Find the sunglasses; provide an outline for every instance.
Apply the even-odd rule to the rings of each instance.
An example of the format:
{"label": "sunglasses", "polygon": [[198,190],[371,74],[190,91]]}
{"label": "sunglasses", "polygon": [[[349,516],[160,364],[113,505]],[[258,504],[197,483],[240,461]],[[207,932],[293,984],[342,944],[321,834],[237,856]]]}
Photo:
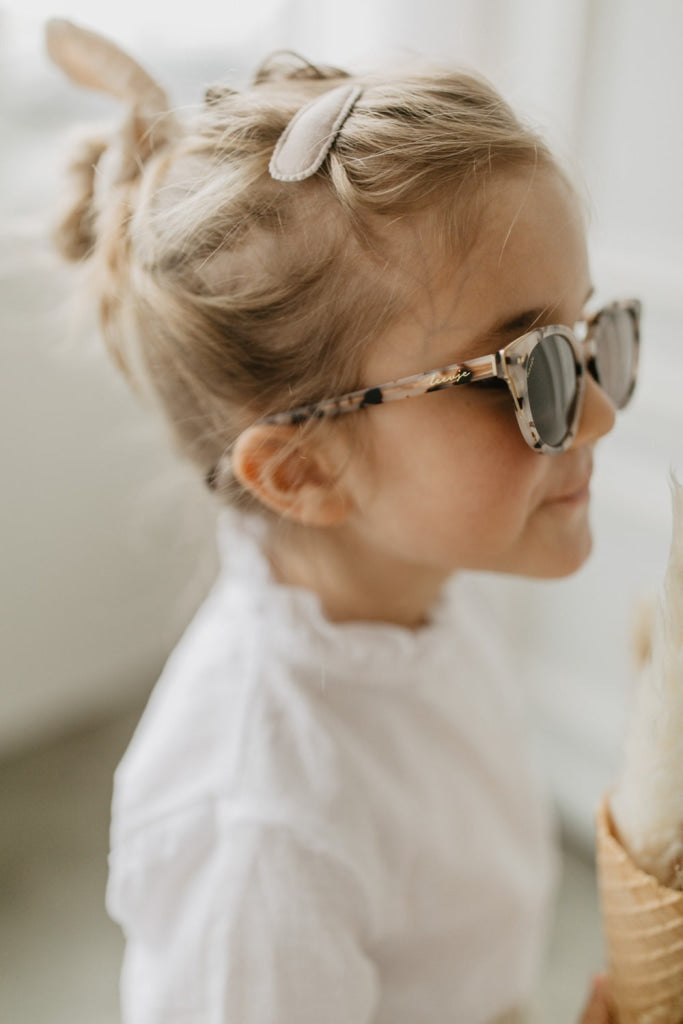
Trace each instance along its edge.
{"label": "sunglasses", "polygon": [[618,410],[624,408],[631,397],[636,383],[639,349],[641,304],[637,299],[611,303],[577,325],[575,329],[560,325],[543,326],[525,334],[494,353],[328,399],[265,417],[259,422],[269,424],[298,424],[463,385],[506,385],[512,397],[519,427],[527,444],[537,452],[560,453],[570,447],[579,426],[586,384],[587,369]]}

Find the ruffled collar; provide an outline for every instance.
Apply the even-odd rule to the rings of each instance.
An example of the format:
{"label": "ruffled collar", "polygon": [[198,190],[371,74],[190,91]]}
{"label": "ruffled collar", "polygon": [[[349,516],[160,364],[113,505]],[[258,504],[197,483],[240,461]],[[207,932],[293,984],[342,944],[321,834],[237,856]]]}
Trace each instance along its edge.
{"label": "ruffled collar", "polygon": [[363,678],[367,679],[369,669],[382,676],[396,674],[397,664],[406,668],[410,662],[414,670],[429,663],[429,671],[433,673],[435,660],[451,659],[455,640],[455,606],[457,593],[457,579],[448,582],[427,623],[416,630],[392,623],[359,621],[332,622],[325,617],[318,595],[306,588],[282,583],[275,578],[263,549],[269,525],[260,517],[224,508],[218,518],[217,537],[221,568],[219,585],[239,589],[240,601],[249,601],[266,617],[274,641],[282,629],[290,649],[293,636],[299,641],[301,659],[307,660],[310,652],[325,653],[327,661],[346,665],[351,676],[355,665],[363,671]]}

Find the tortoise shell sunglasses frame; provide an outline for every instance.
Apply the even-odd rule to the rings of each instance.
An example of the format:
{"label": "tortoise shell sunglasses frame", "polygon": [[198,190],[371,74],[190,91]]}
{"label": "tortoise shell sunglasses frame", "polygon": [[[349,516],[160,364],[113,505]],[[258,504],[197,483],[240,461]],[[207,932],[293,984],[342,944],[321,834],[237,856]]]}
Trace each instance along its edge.
{"label": "tortoise shell sunglasses frame", "polygon": [[[508,387],[512,397],[519,426],[524,439],[533,450],[550,454],[564,451],[571,445],[579,425],[585,390],[585,374],[586,368],[606,392],[617,409],[621,409],[628,403],[636,383],[640,331],[640,302],[634,298],[610,303],[576,325],[574,329],[563,325],[550,325],[536,328],[515,339],[496,352],[394,380],[263,417],[258,424],[300,424],[459,386],[499,381]],[[575,376],[575,394],[568,410],[561,412],[568,419],[566,432],[559,441],[552,443],[543,438],[534,419],[529,397],[529,370],[532,354],[540,343],[554,336],[565,339],[573,353]],[[600,352],[601,328],[618,318],[630,329],[627,377],[618,394],[612,394],[600,374]]]}

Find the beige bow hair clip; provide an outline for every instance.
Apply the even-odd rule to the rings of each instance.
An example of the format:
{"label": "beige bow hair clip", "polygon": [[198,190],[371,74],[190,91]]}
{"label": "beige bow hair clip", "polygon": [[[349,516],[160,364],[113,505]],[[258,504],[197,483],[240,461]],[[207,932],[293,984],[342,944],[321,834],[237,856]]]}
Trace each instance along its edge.
{"label": "beige bow hair clip", "polygon": [[332,148],[344,123],[353,109],[362,92],[361,87],[354,85],[342,85],[324,93],[307,104],[293,117],[277,142],[269,166],[270,175],[278,181],[293,182],[304,180],[317,172]]}

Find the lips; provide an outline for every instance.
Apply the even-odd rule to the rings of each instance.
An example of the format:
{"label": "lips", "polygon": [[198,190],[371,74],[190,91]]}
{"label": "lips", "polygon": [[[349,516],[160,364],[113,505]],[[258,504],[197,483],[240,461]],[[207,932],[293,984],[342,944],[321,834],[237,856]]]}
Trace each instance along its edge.
{"label": "lips", "polygon": [[589,498],[589,491],[593,468],[591,463],[587,468],[583,468],[581,475],[577,474],[559,493],[551,497],[547,500],[551,503],[569,503],[580,502]]}
{"label": "lips", "polygon": [[555,499],[556,502],[561,503],[571,503],[583,501],[588,499],[590,493],[588,482],[585,485],[576,491]]}

